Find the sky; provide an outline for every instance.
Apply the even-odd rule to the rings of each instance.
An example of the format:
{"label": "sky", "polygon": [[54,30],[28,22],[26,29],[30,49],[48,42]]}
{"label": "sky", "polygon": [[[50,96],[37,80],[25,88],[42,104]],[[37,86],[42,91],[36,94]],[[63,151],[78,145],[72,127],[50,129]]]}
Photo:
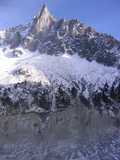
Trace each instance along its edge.
{"label": "sky", "polygon": [[41,6],[45,3],[54,16],[59,19],[61,18],[70,19],[79,19],[81,22],[93,27],[94,28],[99,32],[102,32],[107,33],[115,37],[120,40],[120,0],[0,0],[0,28],[2,29],[11,26],[15,26],[21,24],[25,24],[31,21],[34,16],[37,15],[40,10]]}

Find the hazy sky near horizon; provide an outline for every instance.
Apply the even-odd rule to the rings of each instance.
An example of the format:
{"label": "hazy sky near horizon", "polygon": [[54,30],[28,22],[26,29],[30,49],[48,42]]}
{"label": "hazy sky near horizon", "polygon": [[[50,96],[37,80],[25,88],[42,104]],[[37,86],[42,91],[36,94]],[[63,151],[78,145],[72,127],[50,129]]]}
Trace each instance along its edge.
{"label": "hazy sky near horizon", "polygon": [[105,32],[114,36],[120,40],[120,0],[0,0],[0,28],[4,28],[9,26],[13,26],[30,22],[33,17],[34,16],[38,13],[43,3],[47,4],[49,9],[56,17],[61,18],[71,19],[72,18],[78,19],[82,22],[93,27],[98,31],[101,32]]}

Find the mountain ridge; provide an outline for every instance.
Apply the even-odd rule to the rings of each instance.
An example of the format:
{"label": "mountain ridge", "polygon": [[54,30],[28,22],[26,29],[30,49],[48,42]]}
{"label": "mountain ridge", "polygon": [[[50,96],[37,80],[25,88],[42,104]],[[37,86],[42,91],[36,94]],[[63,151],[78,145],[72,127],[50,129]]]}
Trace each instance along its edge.
{"label": "mountain ridge", "polygon": [[[81,57],[86,58],[91,61],[92,60],[94,60],[105,65],[112,66],[113,66],[116,62],[119,69],[119,62],[118,62],[120,51],[120,42],[112,37],[106,34],[96,32],[93,28],[89,27],[77,20],[63,20],[65,19],[56,20],[50,13],[45,4],[42,8],[41,12],[34,19],[32,23],[30,23],[26,26],[19,26],[15,28],[9,29],[5,34],[5,30],[4,32],[4,36],[6,33],[6,38],[4,39],[8,39],[8,45],[11,45],[11,48],[15,48],[21,45],[25,48],[31,51],[34,51],[39,50],[40,54],[41,52],[45,53],[50,54],[52,53],[58,55],[65,52],[67,50],[68,55],[69,54],[73,54],[78,53]],[[18,41],[18,43],[14,42],[14,44],[11,44],[11,41],[15,41],[13,40]],[[17,40],[21,38],[23,40]],[[48,42],[51,41],[51,44]],[[44,14],[44,16],[40,16]],[[9,37],[13,37],[13,39],[11,38]],[[55,49],[57,46],[57,50]],[[16,34],[17,31],[17,36]]]}

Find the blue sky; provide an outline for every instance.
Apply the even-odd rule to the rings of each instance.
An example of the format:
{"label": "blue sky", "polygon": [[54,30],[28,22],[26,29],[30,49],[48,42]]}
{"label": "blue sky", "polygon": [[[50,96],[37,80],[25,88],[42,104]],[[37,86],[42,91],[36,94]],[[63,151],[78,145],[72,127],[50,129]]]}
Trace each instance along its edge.
{"label": "blue sky", "polygon": [[79,19],[82,22],[93,27],[98,31],[103,32],[105,32],[112,35],[118,39],[120,39],[120,0],[0,0],[0,28],[4,28],[10,26],[14,26],[19,24],[23,24],[28,22],[31,21],[32,17],[37,14],[40,9],[42,4],[45,3],[47,4],[50,10],[56,17],[60,18],[64,18],[68,19],[75,18]]}

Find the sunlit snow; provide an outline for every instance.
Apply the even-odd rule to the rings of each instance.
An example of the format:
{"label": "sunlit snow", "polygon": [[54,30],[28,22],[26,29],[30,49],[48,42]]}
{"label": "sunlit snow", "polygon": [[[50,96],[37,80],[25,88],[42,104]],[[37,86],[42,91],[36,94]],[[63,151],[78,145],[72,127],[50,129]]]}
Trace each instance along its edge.
{"label": "sunlit snow", "polygon": [[[22,48],[23,47],[20,47],[16,49],[20,51],[21,51],[22,55],[18,57],[6,57],[7,53],[13,51],[8,48],[3,53],[3,49],[1,47],[0,50],[0,84],[11,84],[24,81],[24,80],[37,81],[41,81],[45,82],[49,84],[53,80],[57,80],[58,82],[67,83],[72,80],[78,80],[82,77],[84,77],[86,81],[95,84],[99,85],[104,84],[107,80],[107,82],[112,83],[114,79],[112,78],[119,75],[119,71],[115,68],[111,67],[107,67],[103,65],[96,63],[95,61],[91,62],[81,58],[77,55],[75,55],[71,56],[66,54],[59,56],[52,56],[44,54],[41,54],[37,52],[31,52]],[[12,74],[17,70],[25,67],[29,69],[27,70],[31,70],[32,67],[32,69],[31,78],[16,75]]]}

